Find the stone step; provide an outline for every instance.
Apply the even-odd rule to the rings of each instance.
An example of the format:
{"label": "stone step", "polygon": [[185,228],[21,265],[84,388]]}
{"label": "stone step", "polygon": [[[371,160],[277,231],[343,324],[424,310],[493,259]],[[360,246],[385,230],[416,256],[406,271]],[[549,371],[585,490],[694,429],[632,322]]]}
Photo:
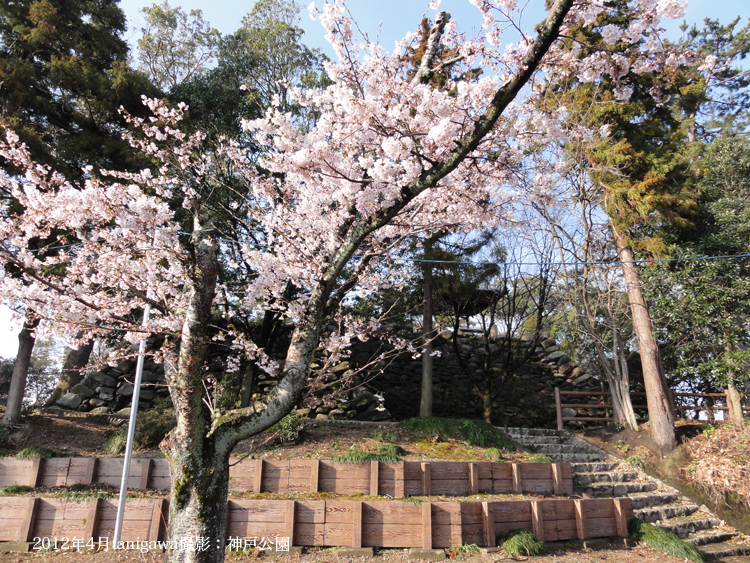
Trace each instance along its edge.
{"label": "stone step", "polygon": [[659,521],[665,521],[670,518],[683,517],[688,516],[698,511],[699,506],[694,504],[670,504],[653,507],[649,507],[638,509],[634,511],[634,516],[646,522],[652,523]]}
{"label": "stone step", "polygon": [[[750,556],[728,556],[726,557],[721,557],[720,563],[750,563]],[[705,557],[705,559],[710,560],[710,557]]]}
{"label": "stone step", "polygon": [[657,484],[650,482],[626,482],[624,483],[600,483],[584,486],[578,488],[581,492],[595,498],[621,497],[635,493],[641,493],[657,490]]}
{"label": "stone step", "polygon": [[633,509],[639,509],[661,505],[665,505],[674,503],[678,501],[678,494],[674,493],[635,493],[628,496],[633,500]]}
{"label": "stone step", "polygon": [[580,445],[558,444],[528,444],[524,447],[530,451],[547,455],[562,454],[599,454],[592,449],[592,448]]}
{"label": "stone step", "polygon": [[605,463],[578,463],[572,464],[571,469],[573,474],[592,473],[608,472],[612,471],[618,467],[619,463]]}
{"label": "stone step", "polygon": [[728,561],[724,558],[733,557],[737,557],[750,556],[750,545],[739,543],[729,543],[724,542],[720,543],[717,543],[699,546],[699,550],[703,553],[706,560],[709,561],[715,561],[719,560],[724,561]]}
{"label": "stone step", "polygon": [[559,463],[566,462],[573,464],[583,464],[601,461],[604,456],[598,453],[593,454],[589,453],[563,453],[561,454],[555,454],[549,455],[554,461]]}
{"label": "stone step", "polygon": [[520,445],[535,444],[564,444],[567,439],[563,437],[555,436],[509,436],[509,438]]}
{"label": "stone step", "polygon": [[692,534],[685,540],[697,546],[702,546],[727,541],[739,535],[739,532],[735,531],[726,531],[719,529],[712,529]]}
{"label": "stone step", "polygon": [[716,518],[688,516],[688,517],[673,518],[655,525],[677,535],[681,538],[685,539],[691,534],[713,528],[719,525],[721,521]]}
{"label": "stone step", "polygon": [[570,436],[569,432],[552,429],[524,428],[516,427],[496,427],[501,431],[510,437],[522,435],[525,436],[555,436],[566,437]]}
{"label": "stone step", "polygon": [[608,472],[605,472],[574,473],[573,477],[574,483],[579,486],[583,486],[596,483],[618,483],[636,480],[639,475],[635,472],[606,471]]}

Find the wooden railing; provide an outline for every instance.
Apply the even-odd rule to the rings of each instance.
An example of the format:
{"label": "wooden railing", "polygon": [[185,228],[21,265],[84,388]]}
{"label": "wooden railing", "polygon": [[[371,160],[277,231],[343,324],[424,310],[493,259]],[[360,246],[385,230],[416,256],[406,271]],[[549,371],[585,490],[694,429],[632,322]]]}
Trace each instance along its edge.
{"label": "wooden railing", "polygon": [[[605,391],[563,391],[555,387],[555,399],[557,423],[558,430],[563,430],[565,422],[575,421],[588,422],[614,422],[614,418],[607,415],[615,409],[611,402],[611,392]],[[714,411],[728,411],[729,407],[694,403],[696,404],[675,404],[675,409],[681,413],[688,411],[699,411],[704,410],[710,413]],[[677,403],[679,398],[723,399],[726,404],[726,393],[677,393],[670,391],[673,402]],[[604,411],[604,416],[583,416],[565,417],[562,412],[564,408],[599,410]],[[601,397],[601,401],[594,404],[577,402],[567,403],[562,402],[562,395],[569,396],[592,396]],[[634,410],[647,411],[647,404],[633,404]],[[638,397],[646,397],[646,392],[630,392],[631,398]],[[750,412],[750,406],[742,406],[743,412]],[[610,398],[610,402],[605,402],[606,398]]]}

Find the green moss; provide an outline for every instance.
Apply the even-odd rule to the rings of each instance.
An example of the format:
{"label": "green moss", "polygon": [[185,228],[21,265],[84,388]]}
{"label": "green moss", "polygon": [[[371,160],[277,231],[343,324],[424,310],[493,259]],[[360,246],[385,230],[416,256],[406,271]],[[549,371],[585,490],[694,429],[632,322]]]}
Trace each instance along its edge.
{"label": "green moss", "polygon": [[535,536],[531,531],[524,529],[514,530],[503,536],[497,538],[497,545],[501,547],[511,555],[531,557],[543,555],[546,551],[546,547],[544,543]]}
{"label": "green moss", "polygon": [[467,419],[427,418],[412,418],[400,422],[401,427],[412,432],[432,437],[437,435],[442,440],[453,439],[467,442],[469,445],[486,448],[492,447],[507,451],[514,451],[514,447],[511,441],[498,429],[483,420]]}
{"label": "green moss", "polygon": [[629,529],[630,534],[637,540],[642,542],[652,548],[682,560],[691,561],[695,563],[700,563],[704,562],[703,555],[696,546],[681,539],[676,535],[669,532],[659,527],[644,522],[637,518],[630,520]]}
{"label": "green moss", "polygon": [[0,496],[5,496],[22,494],[33,491],[33,487],[18,485],[7,485],[9,486],[0,487]]}
{"label": "green moss", "polygon": [[543,454],[534,454],[530,457],[529,462],[534,463],[551,463],[554,461],[550,457]]}
{"label": "green moss", "polygon": [[25,448],[19,452],[16,456],[17,459],[32,459],[39,458],[44,459],[53,458],[57,456],[56,452],[47,448],[34,446]]}
{"label": "green moss", "polygon": [[377,461],[382,462],[395,462],[402,461],[402,458],[394,455],[361,451],[354,451],[348,454],[336,457],[332,460],[337,462],[352,463]]}
{"label": "green moss", "polygon": [[79,484],[75,484],[54,493],[54,498],[65,500],[72,500],[74,501],[95,498],[107,499],[116,497],[115,492],[100,484],[87,485]]}

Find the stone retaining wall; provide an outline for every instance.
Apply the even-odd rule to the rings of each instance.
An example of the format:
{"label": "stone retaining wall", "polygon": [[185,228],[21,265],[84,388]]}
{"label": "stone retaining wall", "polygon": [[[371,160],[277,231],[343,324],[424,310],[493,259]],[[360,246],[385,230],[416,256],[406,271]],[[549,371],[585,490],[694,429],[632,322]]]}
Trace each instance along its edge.
{"label": "stone retaining wall", "polygon": [[[378,420],[403,419],[418,415],[421,380],[421,359],[406,351],[395,353],[386,339],[352,343],[348,359],[328,368],[325,379],[335,382],[309,395],[297,412],[298,416],[321,419]],[[594,375],[570,360],[553,339],[546,339],[533,350],[529,360],[510,377],[493,406],[493,423],[503,426],[555,426],[554,386],[566,390],[599,390],[606,389]],[[128,414],[132,396],[136,362],[131,359],[87,372],[85,379],[57,402],[60,407],[84,412]],[[444,417],[482,418],[481,402],[468,377],[460,371],[449,339],[438,337],[434,347],[442,353],[434,358],[434,415]],[[147,358],[144,366],[143,385],[140,395],[140,408],[148,408],[161,397],[168,398],[169,394],[165,384],[163,366]],[[459,342],[468,356],[468,364],[477,374],[483,357],[481,339],[470,335],[462,335]],[[253,390],[253,399],[261,399],[277,382],[269,376],[259,376]],[[354,388],[339,392],[331,399],[330,393],[337,390],[336,380],[345,377]],[[316,352],[312,368],[319,369],[325,364],[326,353],[321,349]],[[360,372],[361,368],[380,356],[384,352],[390,352],[391,356]],[[521,353],[528,349],[529,342],[514,339],[513,346]],[[222,363],[213,357],[209,366],[211,372],[221,373]],[[153,337],[148,341],[151,347],[159,346],[164,339]],[[498,353],[500,345],[498,340],[490,343],[490,350]],[[416,335],[402,335],[411,339]]]}

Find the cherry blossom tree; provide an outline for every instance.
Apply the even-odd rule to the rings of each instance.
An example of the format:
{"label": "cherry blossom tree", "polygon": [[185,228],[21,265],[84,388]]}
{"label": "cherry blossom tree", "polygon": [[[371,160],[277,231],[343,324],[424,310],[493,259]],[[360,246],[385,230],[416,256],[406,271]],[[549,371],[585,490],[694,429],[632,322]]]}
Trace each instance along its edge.
{"label": "cherry blossom tree", "polygon": [[[0,277],[0,293],[28,300],[44,320],[41,330],[93,335],[122,330],[132,342],[155,332],[167,337],[156,358],[163,363],[178,423],[161,445],[171,467],[169,539],[208,538],[208,549],[193,549],[178,541],[170,556],[172,561],[222,561],[224,556],[229,456],[237,442],[265,430],[294,408],[301,396],[317,346],[335,347],[368,328],[349,321],[346,332],[325,332],[347,293],[372,291],[388,284],[393,249],[416,233],[470,230],[475,225],[501,225],[514,209],[513,173],[529,146],[592,137],[596,133],[569,121],[560,109],[547,113],[538,99],[546,86],[574,74],[594,82],[604,74],[617,80],[627,59],[603,47],[585,59],[564,45],[567,31],[609,9],[600,1],[556,0],[534,32],[504,46],[500,36],[519,19],[515,0],[471,0],[483,14],[483,32],[471,40],[461,34],[446,12],[437,13],[417,75],[400,50],[420,37],[407,38],[393,54],[372,43],[359,43],[342,0],[337,0],[317,11],[339,58],[326,67],[333,84],[321,90],[289,91],[295,101],[320,115],[314,128],[301,127],[295,116],[272,107],[263,118],[243,124],[264,151],[261,159],[227,140],[219,153],[202,151],[202,133],[187,135],[178,127],[185,110],[146,99],[154,115],[149,119],[131,118],[130,142],[157,164],[138,173],[108,173],[88,179],[83,188],[72,186],[53,170],[36,164],[11,132],[0,153],[25,171],[24,177],[0,177],[0,189],[18,204],[4,206],[0,215],[0,262],[15,275]],[[265,399],[240,408],[225,398],[225,385],[204,375],[210,340],[224,339],[237,354],[227,360],[227,373],[237,369],[241,358],[252,358],[279,382]],[[276,364],[241,334],[232,331],[232,316],[252,317],[272,308],[278,310],[295,324],[285,361]],[[669,65],[668,54],[639,49],[642,36],[656,37],[661,16],[680,14],[676,0],[637,0],[621,40],[632,43],[631,60],[645,58]],[[438,90],[428,85],[431,76],[447,63],[455,66],[451,75],[464,77]],[[435,62],[440,44],[456,54],[454,60]],[[227,270],[247,273],[241,281],[224,282]],[[150,320],[142,327],[140,311],[148,303],[153,308]],[[466,71],[480,67],[486,70],[481,76]],[[40,249],[33,241],[55,241]]]}

